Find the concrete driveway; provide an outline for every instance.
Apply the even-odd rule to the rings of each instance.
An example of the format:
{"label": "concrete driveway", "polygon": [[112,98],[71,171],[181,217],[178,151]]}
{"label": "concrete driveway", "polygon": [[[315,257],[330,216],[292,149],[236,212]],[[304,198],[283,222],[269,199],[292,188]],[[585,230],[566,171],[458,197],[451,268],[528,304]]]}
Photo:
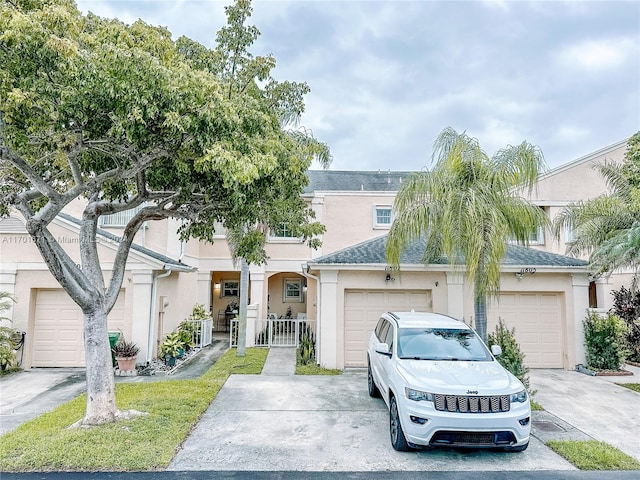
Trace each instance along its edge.
{"label": "concrete driveway", "polygon": [[[523,453],[477,450],[434,450],[403,453],[394,451],[390,444],[388,429],[388,412],[382,399],[371,399],[367,393],[366,371],[347,371],[339,376],[301,376],[268,374],[256,375],[232,375],[228,380],[169,466],[169,470],[348,471],[491,471],[573,470],[573,466],[549,449],[538,439],[532,438],[528,449]],[[283,354],[279,349],[272,349],[273,354]]]}

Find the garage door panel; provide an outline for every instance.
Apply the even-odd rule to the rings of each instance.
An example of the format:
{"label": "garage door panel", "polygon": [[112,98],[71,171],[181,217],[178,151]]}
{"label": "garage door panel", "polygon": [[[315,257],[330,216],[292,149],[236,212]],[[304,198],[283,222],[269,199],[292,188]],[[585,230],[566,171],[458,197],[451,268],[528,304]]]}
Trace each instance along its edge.
{"label": "garage door panel", "polygon": [[561,295],[554,293],[525,293],[510,292],[501,294],[498,302],[492,301],[487,309],[488,321],[488,331],[492,332],[495,328],[498,318],[502,318],[509,329],[515,328],[516,341],[520,344],[521,350],[525,356],[525,364],[532,368],[562,368],[563,342],[562,330]]}
{"label": "garage door panel", "polygon": [[418,311],[432,311],[431,292],[427,290],[393,291],[379,290],[362,291],[357,290],[346,290],[345,295],[345,367],[359,367],[366,366],[366,350],[370,335],[382,313],[386,311],[407,311],[411,309]]}
{"label": "garage door panel", "polygon": [[[36,294],[36,300],[32,349],[32,366],[37,367],[80,367],[85,365],[83,334],[83,315],[80,309],[62,289],[54,290],[38,290]],[[118,330],[127,331],[124,316],[124,291],[121,291],[117,301],[108,318],[108,330]]]}

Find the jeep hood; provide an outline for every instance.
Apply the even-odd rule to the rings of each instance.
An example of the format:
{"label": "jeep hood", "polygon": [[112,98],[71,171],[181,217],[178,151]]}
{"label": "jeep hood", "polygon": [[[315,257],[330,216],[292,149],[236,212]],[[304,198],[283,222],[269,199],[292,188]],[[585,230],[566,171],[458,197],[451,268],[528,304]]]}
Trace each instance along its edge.
{"label": "jeep hood", "polygon": [[404,378],[406,386],[431,393],[436,393],[462,395],[468,394],[483,395],[511,394],[523,390],[524,386],[519,380],[506,370],[496,361],[446,361],[412,360],[400,360],[398,366],[398,373]]}

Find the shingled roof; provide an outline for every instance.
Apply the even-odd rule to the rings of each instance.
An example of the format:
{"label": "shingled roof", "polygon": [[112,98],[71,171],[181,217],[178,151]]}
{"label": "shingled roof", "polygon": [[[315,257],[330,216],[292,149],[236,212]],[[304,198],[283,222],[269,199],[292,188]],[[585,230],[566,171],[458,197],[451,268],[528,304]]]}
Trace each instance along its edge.
{"label": "shingled roof", "polygon": [[414,172],[390,171],[342,171],[320,170],[308,170],[307,175],[309,179],[309,185],[304,189],[304,193],[308,194],[315,191],[357,191],[380,192],[396,192],[400,190],[403,181]]}
{"label": "shingled roof", "polygon": [[[343,249],[310,261],[309,264],[330,265],[387,264],[385,251],[387,239],[387,234]],[[586,267],[589,263],[583,260],[515,245],[507,245],[507,251],[501,265],[508,266],[559,267]],[[421,239],[414,242],[407,247],[401,256],[400,263],[406,265],[417,265],[423,263],[422,259],[425,248],[425,241]],[[443,257],[432,264],[448,264],[447,259]]]}

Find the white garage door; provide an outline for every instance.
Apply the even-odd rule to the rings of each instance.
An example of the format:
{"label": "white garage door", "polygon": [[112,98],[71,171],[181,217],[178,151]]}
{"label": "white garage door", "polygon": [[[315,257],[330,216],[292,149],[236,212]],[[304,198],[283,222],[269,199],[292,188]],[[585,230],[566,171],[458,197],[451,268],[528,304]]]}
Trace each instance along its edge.
{"label": "white garage door", "polygon": [[345,290],[345,310],[344,314],[345,326],[345,367],[359,367],[366,366],[366,351],[370,335],[382,313],[388,311],[408,311],[412,310],[428,312],[432,311],[432,298],[430,290],[391,291],[387,290]]}
{"label": "white garage door", "polygon": [[488,307],[488,333],[493,332],[498,321],[501,317],[509,328],[515,328],[516,339],[525,355],[525,365],[531,368],[562,368],[563,349],[564,339],[562,325],[562,295],[555,293],[500,293],[499,303],[492,302]]}
{"label": "white garage door", "polygon": [[[79,367],[85,365],[83,334],[83,313],[62,288],[53,290],[38,290],[36,298],[35,317],[32,346],[33,350],[32,363],[33,367]],[[124,318],[124,295],[122,291],[108,318],[108,324],[109,330],[126,332]]]}

